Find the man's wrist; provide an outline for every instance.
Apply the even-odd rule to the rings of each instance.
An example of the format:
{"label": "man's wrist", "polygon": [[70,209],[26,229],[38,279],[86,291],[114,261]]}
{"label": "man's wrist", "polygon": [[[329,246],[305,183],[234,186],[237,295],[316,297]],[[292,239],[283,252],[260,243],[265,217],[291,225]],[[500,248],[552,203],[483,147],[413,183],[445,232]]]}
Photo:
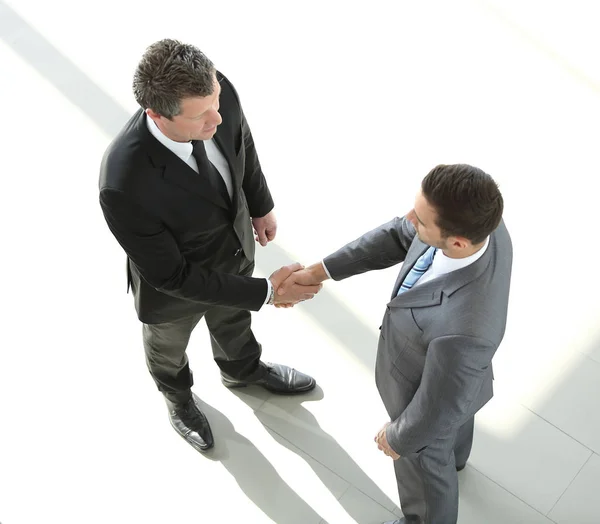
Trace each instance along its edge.
{"label": "man's wrist", "polygon": [[320,262],[320,264],[322,267],[324,274],[325,272],[326,278],[323,279],[330,279],[332,278],[325,264],[324,260]]}
{"label": "man's wrist", "polygon": [[316,282],[320,283],[331,278],[323,262],[319,262],[314,264],[305,269],[309,272],[311,276]]}
{"label": "man's wrist", "polygon": [[269,305],[273,305],[274,303],[275,295],[275,291],[274,287],[268,278],[267,280],[266,278],[268,288],[267,293],[265,304]]}

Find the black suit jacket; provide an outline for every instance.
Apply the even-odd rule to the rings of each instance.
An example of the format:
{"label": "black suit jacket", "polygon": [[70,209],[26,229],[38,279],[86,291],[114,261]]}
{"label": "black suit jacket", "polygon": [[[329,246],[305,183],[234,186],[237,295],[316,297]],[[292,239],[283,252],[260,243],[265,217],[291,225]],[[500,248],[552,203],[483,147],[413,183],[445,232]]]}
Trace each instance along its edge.
{"label": "black suit jacket", "polygon": [[266,299],[267,287],[265,280],[239,275],[240,268],[249,266],[254,261],[255,245],[251,217],[262,217],[273,209],[273,201],[260,165],[251,134],[234,87],[220,72],[216,75],[221,84],[220,111],[223,120],[214,137],[214,141],[229,163],[234,187],[233,201],[227,204],[202,173],[198,174],[183,161],[154,138],[147,128],[145,111],[139,109],[106,150],[102,161],[99,180],[100,202],[108,226],[128,256],[128,273],[139,319],[146,323],[162,323],[207,310],[212,306],[225,306],[258,311]]}

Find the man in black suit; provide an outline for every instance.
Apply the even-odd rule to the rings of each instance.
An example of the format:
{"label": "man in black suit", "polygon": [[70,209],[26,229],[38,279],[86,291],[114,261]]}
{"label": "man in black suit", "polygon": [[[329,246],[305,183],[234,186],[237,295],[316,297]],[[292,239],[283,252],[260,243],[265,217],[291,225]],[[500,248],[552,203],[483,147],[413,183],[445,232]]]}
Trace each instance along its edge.
{"label": "man in black suit", "polygon": [[143,324],[143,340],[148,368],[159,389],[166,397],[171,423],[176,431],[196,449],[203,451],[213,446],[213,437],[208,422],[193,400],[191,392],[193,381],[186,354],[189,337],[197,324],[204,316],[210,333],[214,358],[220,369],[223,383],[228,387],[259,385],[272,392],[285,394],[307,392],[315,387],[314,379],[286,366],[260,362],[261,347],[252,333],[250,311],[258,311],[264,304],[293,303],[312,298],[321,286],[293,286],[286,295],[277,295],[274,290],[301,265],[295,264],[279,269],[268,279],[253,278],[255,238],[264,246],[276,236],[276,221],[273,211],[274,204],[259,162],[253,139],[234,87],[197,47],[166,39],[155,43],[147,49],[136,70],[133,85],[136,100],[141,106],[109,146],[102,160],[99,184],[101,206],[108,226],[127,254],[128,289],[132,288],[138,317]]}

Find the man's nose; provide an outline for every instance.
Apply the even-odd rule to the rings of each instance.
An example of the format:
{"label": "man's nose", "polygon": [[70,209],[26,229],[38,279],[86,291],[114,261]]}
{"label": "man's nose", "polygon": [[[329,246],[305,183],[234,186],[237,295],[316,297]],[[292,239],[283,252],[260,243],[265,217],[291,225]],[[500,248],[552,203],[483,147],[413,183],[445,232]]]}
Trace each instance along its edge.
{"label": "man's nose", "polygon": [[213,125],[220,125],[222,122],[222,118],[219,112],[215,110],[214,115]]}

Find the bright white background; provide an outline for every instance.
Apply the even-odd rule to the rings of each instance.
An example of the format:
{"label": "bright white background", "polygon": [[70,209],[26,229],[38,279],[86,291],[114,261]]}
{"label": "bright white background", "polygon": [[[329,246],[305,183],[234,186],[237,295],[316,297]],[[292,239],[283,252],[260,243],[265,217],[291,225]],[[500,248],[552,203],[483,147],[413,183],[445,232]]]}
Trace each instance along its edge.
{"label": "bright white background", "polygon": [[203,400],[217,440],[215,451],[201,457],[171,430],[164,405],[144,366],[140,326],[125,288],[124,255],[104,223],[97,200],[98,165],[106,145],[137,106],[130,90],[133,71],[146,46],[163,37],[177,38],[197,45],[237,85],[275,201],[280,228],[276,242],[257,251],[258,275],[266,275],[292,259],[311,264],[371,228],[409,210],[420,180],[437,163],[467,162],[483,168],[498,180],[506,201],[505,219],[514,242],[514,265],[508,330],[495,360],[497,395],[478,417],[472,461],[461,475],[461,524],[508,522],[576,524],[599,523],[597,495],[600,484],[600,278],[597,269],[600,86],[596,1],[437,1],[306,2],[106,0],[92,3],[69,0],[0,0],[1,191],[3,332],[0,347],[0,520],[3,524],[221,522],[312,524],[377,523],[400,514],[391,461],[379,453],[371,439],[386,419],[372,379],[377,328],[398,268],[328,284],[316,300],[289,311],[266,309],[254,315],[254,331],[263,344],[265,359],[290,364],[315,376],[321,388],[308,398],[282,399],[254,391],[234,394],[220,385],[203,324],[194,335],[189,350],[198,396]]}

